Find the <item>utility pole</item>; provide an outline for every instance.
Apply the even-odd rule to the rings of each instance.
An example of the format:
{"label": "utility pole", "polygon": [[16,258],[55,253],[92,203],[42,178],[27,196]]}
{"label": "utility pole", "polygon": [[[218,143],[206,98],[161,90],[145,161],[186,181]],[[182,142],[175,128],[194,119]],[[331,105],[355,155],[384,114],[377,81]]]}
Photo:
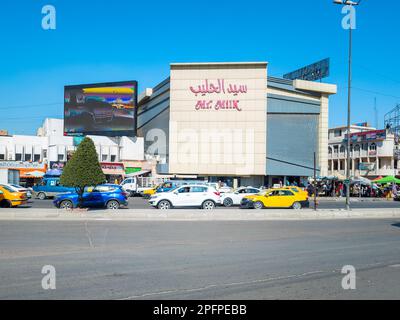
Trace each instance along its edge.
{"label": "utility pole", "polygon": [[[349,44],[348,67],[348,97],[347,120],[347,160],[346,179],[345,183],[346,187],[346,210],[350,210],[350,160],[351,162],[350,155],[350,151],[351,137],[350,133],[351,125],[351,93],[352,71],[352,32],[353,26],[352,21],[350,18],[349,35]],[[334,0],[333,3],[352,7],[360,4],[361,0],[357,2],[348,0]]]}

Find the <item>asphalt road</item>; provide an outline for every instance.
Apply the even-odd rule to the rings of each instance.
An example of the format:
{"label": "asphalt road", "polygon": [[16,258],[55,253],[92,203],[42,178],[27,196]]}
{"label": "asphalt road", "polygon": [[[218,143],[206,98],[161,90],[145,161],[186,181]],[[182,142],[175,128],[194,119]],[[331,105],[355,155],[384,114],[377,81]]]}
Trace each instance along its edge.
{"label": "asphalt road", "polygon": [[[70,222],[34,221],[0,221],[0,299],[400,299],[400,221],[371,219],[358,220],[224,222],[153,222],[79,221]],[[56,290],[43,290],[41,285],[42,277],[41,270],[44,265],[53,265],[56,271]],[[340,271],[344,265],[353,265],[356,269],[356,290],[344,290],[341,285],[343,275]]]}
{"label": "asphalt road", "polygon": [[[400,208],[400,201],[381,201],[354,201],[351,206],[356,209],[357,208]],[[325,209],[340,209],[345,208],[345,204],[344,199],[337,201],[329,201],[323,198],[319,199],[318,208]],[[140,197],[135,197],[133,198],[129,198],[129,208],[135,209],[153,208],[149,206],[147,200]],[[53,200],[47,199],[48,200],[31,199],[26,207],[39,208],[54,208],[52,201]],[[310,201],[310,206],[313,207],[313,200]],[[228,208],[222,207],[218,207],[218,209],[226,209]]]}

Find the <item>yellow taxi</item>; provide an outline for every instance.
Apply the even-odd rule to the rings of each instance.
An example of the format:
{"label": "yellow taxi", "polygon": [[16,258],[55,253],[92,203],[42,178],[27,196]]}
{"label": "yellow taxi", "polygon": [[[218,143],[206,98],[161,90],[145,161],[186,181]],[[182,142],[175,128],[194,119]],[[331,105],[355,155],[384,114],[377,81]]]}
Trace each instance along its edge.
{"label": "yellow taxi", "polygon": [[146,199],[150,199],[148,198],[152,197],[150,196],[155,194],[157,189],[162,185],[161,184],[157,185],[150,189],[144,190],[142,193],[142,197]]}
{"label": "yellow taxi", "polygon": [[27,202],[27,194],[24,192],[20,192],[16,189],[11,186],[2,184],[1,186],[0,184],[0,190],[2,193],[2,198],[0,195],[0,207],[14,207],[26,204]]}
{"label": "yellow taxi", "polygon": [[241,208],[252,208],[256,209],[271,208],[292,208],[297,210],[305,207],[309,207],[308,195],[305,193],[300,191],[296,192],[286,187],[276,189],[269,189],[261,193],[244,197],[241,201]]}
{"label": "yellow taxi", "polygon": [[286,186],[282,188],[290,190],[296,193],[300,193],[305,199],[308,199],[308,192],[297,186]]}

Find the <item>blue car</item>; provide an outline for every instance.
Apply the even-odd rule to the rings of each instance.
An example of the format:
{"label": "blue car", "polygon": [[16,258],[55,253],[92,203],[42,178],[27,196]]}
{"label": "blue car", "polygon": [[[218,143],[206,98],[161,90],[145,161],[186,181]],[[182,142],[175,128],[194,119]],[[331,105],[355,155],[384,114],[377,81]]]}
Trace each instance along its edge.
{"label": "blue car", "polygon": [[[109,209],[118,209],[122,206],[128,206],[128,196],[129,194],[124,191],[121,186],[113,184],[104,184],[95,187],[92,191],[86,190],[83,195],[83,207],[101,207]],[[66,209],[70,209],[78,207],[78,194],[75,192],[70,192],[68,193],[58,194],[53,201],[53,203],[57,208]]]}

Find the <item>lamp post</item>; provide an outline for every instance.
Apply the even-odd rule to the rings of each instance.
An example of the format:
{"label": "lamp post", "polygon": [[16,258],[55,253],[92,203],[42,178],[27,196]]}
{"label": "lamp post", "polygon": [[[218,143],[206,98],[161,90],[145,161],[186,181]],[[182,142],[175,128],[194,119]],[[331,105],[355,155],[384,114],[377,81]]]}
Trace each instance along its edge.
{"label": "lamp post", "polygon": [[[347,120],[347,156],[346,179],[346,210],[350,210],[350,160],[351,162],[350,153],[350,142],[351,135],[350,137],[351,117],[351,92],[352,70],[352,24],[350,19],[349,36],[349,41],[348,76],[348,97]],[[360,4],[361,0],[357,1],[358,2],[347,0],[333,0],[334,4],[338,4],[348,6],[356,6]]]}

